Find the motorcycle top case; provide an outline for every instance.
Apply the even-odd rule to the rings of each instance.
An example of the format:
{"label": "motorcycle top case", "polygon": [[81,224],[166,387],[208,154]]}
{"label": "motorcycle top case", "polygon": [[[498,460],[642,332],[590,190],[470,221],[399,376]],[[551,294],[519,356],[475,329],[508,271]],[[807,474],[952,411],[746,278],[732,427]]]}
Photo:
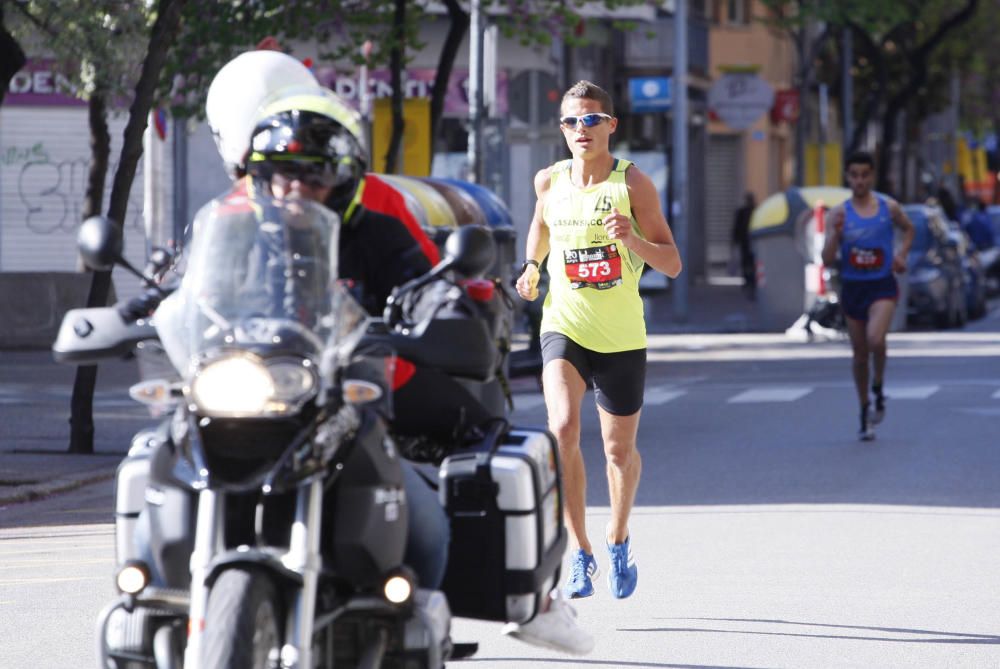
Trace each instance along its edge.
{"label": "motorcycle top case", "polygon": [[489,620],[524,622],[534,617],[544,597],[556,585],[566,538],[563,520],[558,457],[555,439],[547,431],[515,429],[500,438],[498,443],[450,455],[441,463],[439,495],[450,519],[451,531],[448,563],[443,587],[454,615]]}

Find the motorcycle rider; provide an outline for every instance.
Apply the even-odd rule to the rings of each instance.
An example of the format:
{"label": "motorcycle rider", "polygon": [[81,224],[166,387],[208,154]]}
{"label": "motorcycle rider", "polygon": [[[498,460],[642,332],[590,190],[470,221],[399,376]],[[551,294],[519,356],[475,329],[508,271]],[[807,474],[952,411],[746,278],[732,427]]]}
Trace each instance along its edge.
{"label": "motorcycle rider", "polygon": [[[252,135],[247,167],[252,188],[267,186],[276,197],[300,197],[322,202],[343,213],[339,258],[342,275],[360,278],[369,291],[379,291],[379,284],[364,280],[370,273],[385,269],[392,256],[400,257],[391,242],[387,247],[383,234],[388,227],[384,221],[375,226],[370,220],[385,216],[362,209],[357,191],[363,187],[363,150],[357,116],[326,88],[308,89],[286,89],[260,109],[260,117]],[[411,526],[405,560],[415,571],[443,575],[447,558],[448,521],[435,495],[412,466],[405,466],[404,471]],[[592,649],[594,641],[590,634],[577,625],[572,607],[554,590],[543,605],[543,611],[524,624],[508,623],[503,632],[516,638],[564,652],[584,655]],[[427,587],[436,587],[437,583],[420,582]],[[357,255],[366,254],[360,261]]]}

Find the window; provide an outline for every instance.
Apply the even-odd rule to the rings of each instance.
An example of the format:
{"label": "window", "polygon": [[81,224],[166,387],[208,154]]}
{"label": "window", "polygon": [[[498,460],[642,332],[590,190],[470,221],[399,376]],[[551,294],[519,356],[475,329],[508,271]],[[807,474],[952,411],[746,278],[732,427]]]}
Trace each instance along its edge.
{"label": "window", "polygon": [[727,0],[727,22],[732,25],[747,25],[750,20],[750,16],[751,12],[750,7],[752,0]]}

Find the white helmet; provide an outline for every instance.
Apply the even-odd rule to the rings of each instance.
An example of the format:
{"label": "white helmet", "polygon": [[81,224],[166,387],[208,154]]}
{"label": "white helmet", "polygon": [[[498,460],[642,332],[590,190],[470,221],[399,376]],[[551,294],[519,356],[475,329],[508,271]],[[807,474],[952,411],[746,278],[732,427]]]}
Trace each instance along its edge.
{"label": "white helmet", "polygon": [[316,78],[305,65],[293,57],[279,51],[257,50],[241,54],[224,65],[213,79],[208,91],[206,105],[207,121],[227,170],[231,177],[235,176],[237,169],[242,166],[247,153],[259,106],[281,89],[289,86],[318,85]]}

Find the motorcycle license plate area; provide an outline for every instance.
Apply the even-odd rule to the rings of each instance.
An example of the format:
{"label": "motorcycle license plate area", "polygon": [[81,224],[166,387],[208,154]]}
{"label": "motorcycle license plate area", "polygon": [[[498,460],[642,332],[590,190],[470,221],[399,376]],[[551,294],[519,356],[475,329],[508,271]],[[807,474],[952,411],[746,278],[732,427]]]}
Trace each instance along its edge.
{"label": "motorcycle license plate area", "polygon": [[464,452],[447,457],[441,465],[441,496],[451,522],[451,538],[447,573],[442,588],[455,615],[481,619],[524,622],[534,616],[542,598],[555,584],[566,539],[563,523],[557,472],[557,452],[554,440],[543,431],[512,430],[492,455],[487,451]]}

